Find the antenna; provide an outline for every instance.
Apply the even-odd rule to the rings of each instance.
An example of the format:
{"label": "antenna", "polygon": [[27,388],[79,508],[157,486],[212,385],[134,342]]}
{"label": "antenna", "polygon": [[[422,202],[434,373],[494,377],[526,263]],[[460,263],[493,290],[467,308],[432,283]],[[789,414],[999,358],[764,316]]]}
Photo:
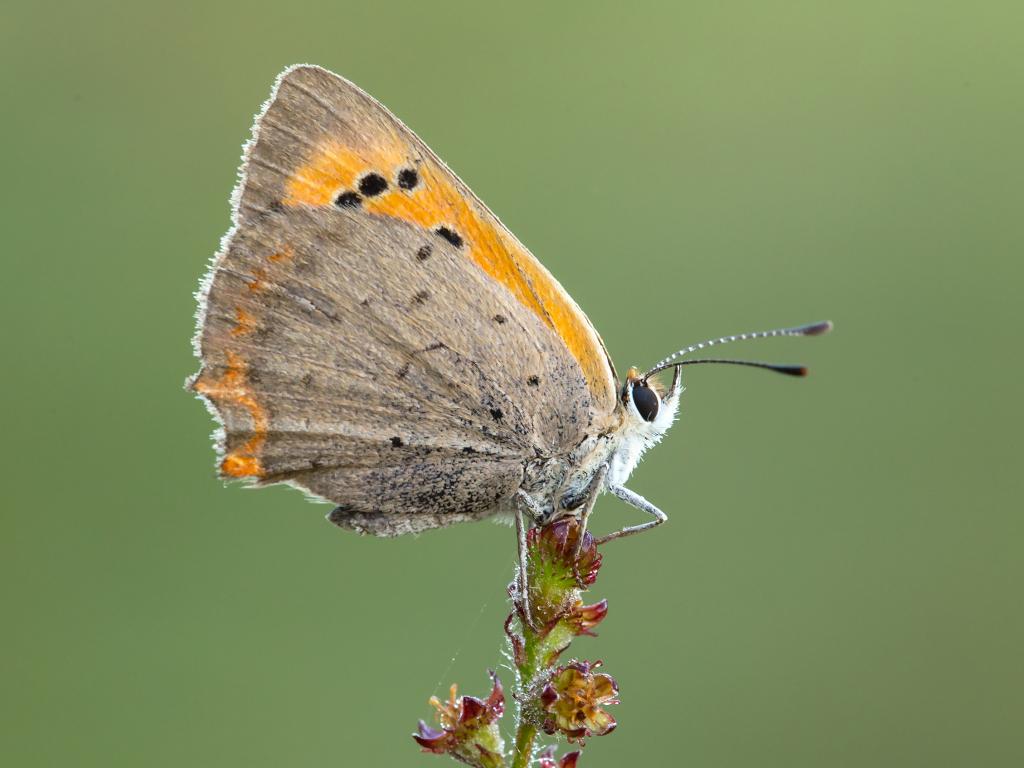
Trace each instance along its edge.
{"label": "antenna", "polygon": [[796,377],[804,377],[808,376],[808,370],[805,366],[788,364],[777,364],[755,361],[751,361],[728,359],[697,359],[681,361],[671,364],[671,367],[680,367],[688,365],[705,364],[726,364],[739,365],[760,368]]}
{"label": "antenna", "polygon": [[641,377],[645,380],[651,376],[671,367],[693,364],[715,363],[732,364],[763,368],[795,376],[806,376],[807,370],[801,366],[783,365],[746,361],[710,359],[687,361],[680,362],[679,359],[687,354],[713,346],[739,341],[788,336],[817,336],[828,332],[833,328],[830,320],[800,326],[764,331],[750,332],[717,338],[686,347],[661,360]]}

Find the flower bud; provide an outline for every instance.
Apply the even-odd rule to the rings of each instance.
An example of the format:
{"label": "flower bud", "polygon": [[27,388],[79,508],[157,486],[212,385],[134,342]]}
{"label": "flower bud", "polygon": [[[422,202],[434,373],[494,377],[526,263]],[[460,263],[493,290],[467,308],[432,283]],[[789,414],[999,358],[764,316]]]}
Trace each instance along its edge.
{"label": "flower bud", "polygon": [[560,760],[556,761],[554,755],[554,747],[552,746],[544,750],[538,757],[538,768],[576,768],[581,752],[575,751],[566,754]]}

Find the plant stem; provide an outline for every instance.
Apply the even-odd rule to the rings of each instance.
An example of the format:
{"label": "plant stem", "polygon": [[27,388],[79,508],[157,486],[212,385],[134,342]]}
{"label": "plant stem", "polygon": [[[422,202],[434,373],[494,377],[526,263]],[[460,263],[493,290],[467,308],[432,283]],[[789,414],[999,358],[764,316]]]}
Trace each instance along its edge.
{"label": "plant stem", "polygon": [[522,661],[517,665],[520,708],[518,712],[519,719],[515,742],[515,750],[513,756],[512,768],[528,768],[531,764],[534,743],[538,734],[537,726],[533,724],[533,713],[523,696],[534,688],[538,675],[542,672],[541,654],[542,638],[526,621],[520,621],[520,629],[522,633]]}
{"label": "plant stem", "polygon": [[534,741],[537,735],[537,728],[525,722],[520,722],[516,737],[515,748],[515,752],[513,758],[512,768],[526,768],[530,765],[532,754]]}

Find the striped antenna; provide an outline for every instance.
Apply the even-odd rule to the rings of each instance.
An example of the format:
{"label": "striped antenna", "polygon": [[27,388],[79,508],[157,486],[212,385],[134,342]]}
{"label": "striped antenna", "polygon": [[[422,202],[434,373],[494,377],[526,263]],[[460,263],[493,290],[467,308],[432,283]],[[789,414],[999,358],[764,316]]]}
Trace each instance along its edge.
{"label": "striped antenna", "polygon": [[679,364],[679,359],[687,354],[710,347],[737,341],[788,336],[814,336],[826,333],[832,329],[832,324],[829,320],[795,327],[745,333],[727,336],[709,340],[682,349],[663,359],[653,366],[642,378],[646,379],[661,371]]}

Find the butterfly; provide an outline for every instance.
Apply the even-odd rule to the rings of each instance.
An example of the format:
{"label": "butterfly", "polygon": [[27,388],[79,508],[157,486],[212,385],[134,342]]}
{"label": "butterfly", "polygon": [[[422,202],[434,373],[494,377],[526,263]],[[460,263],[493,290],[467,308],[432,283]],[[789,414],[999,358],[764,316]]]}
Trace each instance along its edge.
{"label": "butterfly", "polygon": [[[299,65],[282,72],[255,123],[232,200],[233,224],[200,287],[195,350],[202,366],[186,385],[203,399],[221,425],[216,437],[220,476],[259,485],[287,483],[335,506],[328,519],[343,528],[379,536],[396,536],[499,515],[515,517],[520,529],[573,514],[585,522],[599,493],[607,491],[649,515],[646,521],[603,536],[601,542],[646,530],[667,520],[665,513],[625,485],[644,452],[659,441],[677,416],[682,366],[726,361],[801,375],[804,368],[743,361],[686,359],[692,351],[745,338],[818,335],[831,327],[825,323],[724,337],[679,350],[644,372],[632,367],[621,382],[604,345],[588,318],[549,272],[423,142],[377,101],[343,78],[317,66]],[[653,377],[670,369],[674,376],[666,386]]]}

